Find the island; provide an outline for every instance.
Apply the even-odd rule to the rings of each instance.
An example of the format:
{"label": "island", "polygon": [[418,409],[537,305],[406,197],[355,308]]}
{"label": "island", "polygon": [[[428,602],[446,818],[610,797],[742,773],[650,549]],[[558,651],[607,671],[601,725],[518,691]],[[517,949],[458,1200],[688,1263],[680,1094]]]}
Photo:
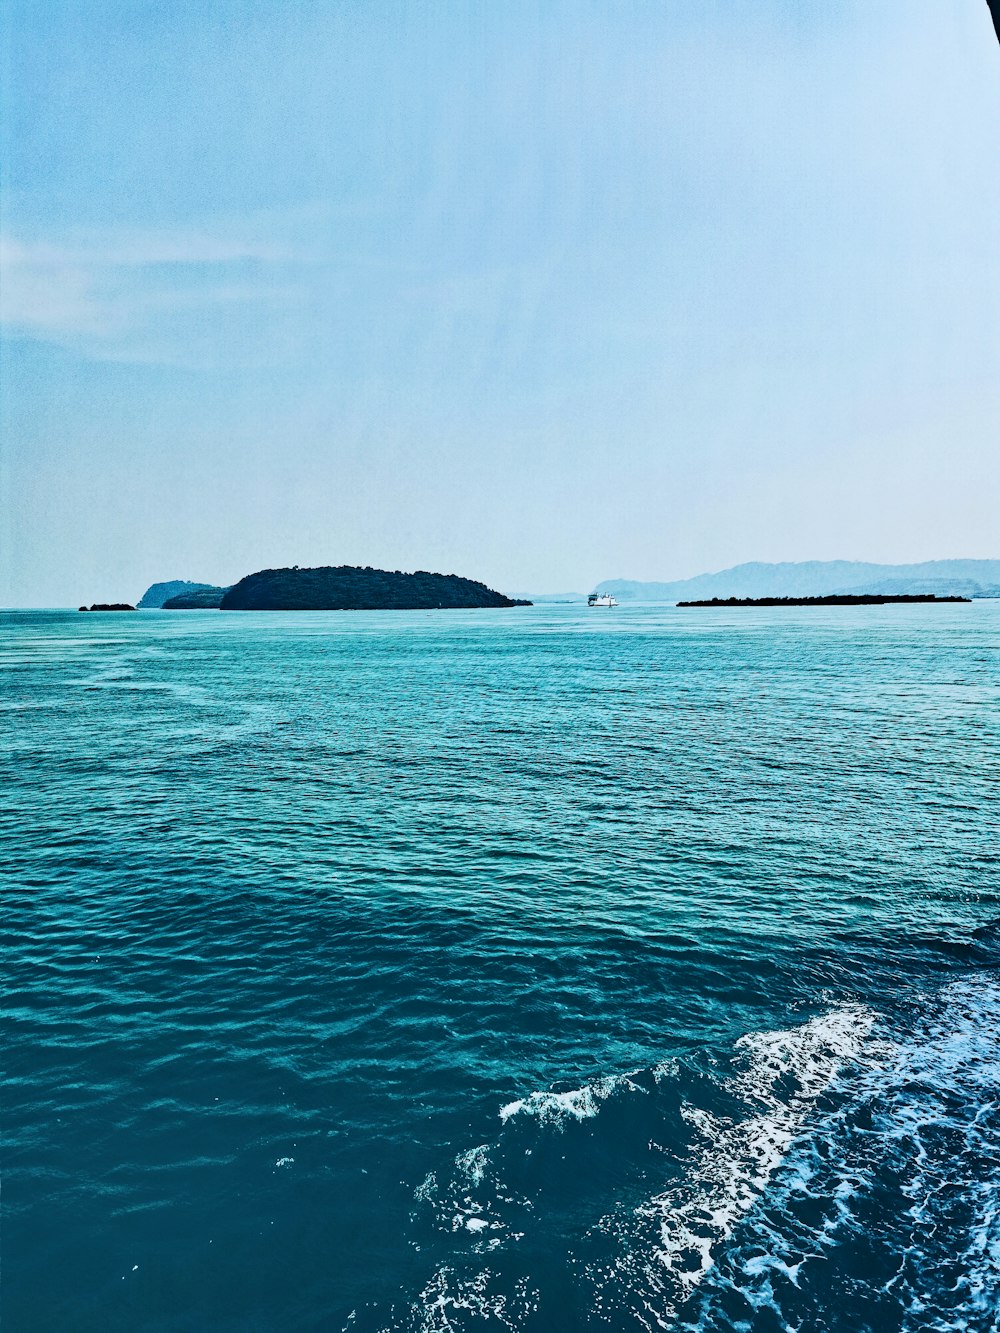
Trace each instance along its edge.
{"label": "island", "polygon": [[224,594],[220,604],[222,610],[413,610],[504,608],[532,605],[528,600],[509,598],[480,582],[459,576],[419,571],[411,573],[345,565],[332,567],[266,569],[244,577]]}
{"label": "island", "polygon": [[210,586],[206,585],[195,590],[172,596],[163,602],[161,609],[168,610],[219,609],[224,595],[228,592],[229,588]]}
{"label": "island", "polygon": [[683,601],[677,603],[677,607],[754,607],[883,605],[893,603],[914,604],[971,602],[970,598],[962,596],[941,596],[930,594],[888,595],[861,595],[833,594],[824,596],[802,597],[779,597],[737,598]]}
{"label": "island", "polygon": [[168,600],[200,593],[217,591],[221,594],[225,589],[217,588],[213,585],[185,580],[171,580],[152,584],[137,602],[138,609],[162,609]]}
{"label": "island", "polygon": [[81,606],[77,609],[82,612],[119,611],[135,611],[136,607],[129,604],[92,604],[89,608],[86,606]]}

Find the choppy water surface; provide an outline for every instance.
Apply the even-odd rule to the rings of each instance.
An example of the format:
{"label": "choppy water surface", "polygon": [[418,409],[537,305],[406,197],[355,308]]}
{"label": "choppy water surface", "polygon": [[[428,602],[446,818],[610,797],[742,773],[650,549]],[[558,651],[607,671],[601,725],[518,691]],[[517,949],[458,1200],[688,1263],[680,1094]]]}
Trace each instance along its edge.
{"label": "choppy water surface", "polygon": [[5,1330],[633,1330],[992,1330],[1000,1300],[1000,934],[997,829],[1000,603],[963,606],[704,611],[560,608],[422,614],[12,613],[2,619],[3,860],[8,1001],[3,1309]]}

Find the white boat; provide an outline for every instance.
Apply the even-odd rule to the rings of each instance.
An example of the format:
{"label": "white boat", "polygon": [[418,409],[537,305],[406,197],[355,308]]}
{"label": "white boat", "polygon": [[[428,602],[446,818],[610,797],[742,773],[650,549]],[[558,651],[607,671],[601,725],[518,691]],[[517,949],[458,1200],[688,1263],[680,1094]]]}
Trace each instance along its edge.
{"label": "white boat", "polygon": [[599,593],[593,593],[588,596],[588,606],[593,607],[597,606],[602,607],[614,607],[619,604],[613,594],[609,593],[597,594]]}

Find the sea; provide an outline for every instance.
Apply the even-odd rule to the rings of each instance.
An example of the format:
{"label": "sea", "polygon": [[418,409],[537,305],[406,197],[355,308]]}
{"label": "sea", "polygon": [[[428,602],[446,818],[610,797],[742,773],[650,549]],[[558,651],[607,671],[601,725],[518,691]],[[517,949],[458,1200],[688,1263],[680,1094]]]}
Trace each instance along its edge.
{"label": "sea", "polygon": [[701,1333],[985,1333],[998,1327],[1000,1274],[1000,600],[953,605],[704,609],[638,605],[390,613],[11,612],[0,623],[4,1013],[3,1333],[319,1333],[547,1333],[697,1330]]}

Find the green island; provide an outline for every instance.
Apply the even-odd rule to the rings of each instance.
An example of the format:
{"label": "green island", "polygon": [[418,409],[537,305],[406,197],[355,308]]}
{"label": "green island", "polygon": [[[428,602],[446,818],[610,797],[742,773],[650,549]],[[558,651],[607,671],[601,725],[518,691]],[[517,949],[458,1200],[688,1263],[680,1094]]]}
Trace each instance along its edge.
{"label": "green island", "polygon": [[408,573],[366,567],[341,566],[332,567],[268,569],[246,576],[224,593],[219,604],[222,610],[412,610],[502,608],[532,604],[523,600],[509,598],[479,582],[458,576],[419,571]]}
{"label": "green island", "polygon": [[163,602],[161,609],[172,610],[207,609],[219,609],[223,597],[230,589],[207,585],[190,592],[184,592],[171,597]]}

